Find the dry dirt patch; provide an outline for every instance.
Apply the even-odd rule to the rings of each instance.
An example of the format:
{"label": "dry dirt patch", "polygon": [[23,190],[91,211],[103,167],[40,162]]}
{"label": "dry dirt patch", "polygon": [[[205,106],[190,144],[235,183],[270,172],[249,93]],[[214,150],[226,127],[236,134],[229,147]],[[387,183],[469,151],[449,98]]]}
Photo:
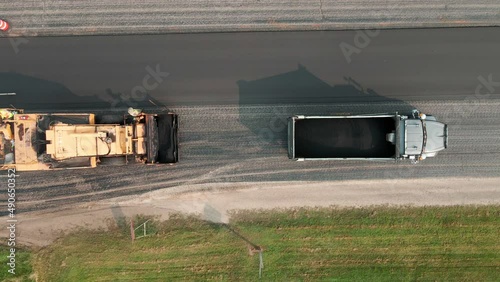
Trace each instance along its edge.
{"label": "dry dirt patch", "polygon": [[[473,204],[477,205],[500,204],[500,178],[489,178],[483,179],[466,178],[462,179],[430,179],[362,181],[318,182],[274,182],[252,183],[225,183],[189,185],[172,189],[163,189],[138,195],[117,198],[79,205],[63,210],[47,211],[36,213],[22,213],[18,215],[18,228],[17,239],[19,243],[30,246],[46,246],[65,233],[76,228],[104,228],[110,223],[124,217],[132,217],[139,214],[157,216],[161,219],[166,219],[172,213],[197,214],[210,221],[227,223],[229,219],[228,215],[231,210],[246,210],[303,207],[326,207],[330,206],[347,207],[357,207],[379,205],[408,206],[445,205],[460,205]],[[0,232],[0,236],[5,238],[7,234],[4,227]]]}

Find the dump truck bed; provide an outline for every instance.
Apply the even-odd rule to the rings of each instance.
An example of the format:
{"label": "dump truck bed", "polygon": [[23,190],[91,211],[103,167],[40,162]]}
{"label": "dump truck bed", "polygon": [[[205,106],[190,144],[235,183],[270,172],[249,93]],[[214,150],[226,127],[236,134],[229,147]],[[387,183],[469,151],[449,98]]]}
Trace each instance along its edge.
{"label": "dump truck bed", "polygon": [[381,116],[348,116],[342,117],[338,116],[312,117],[292,117],[289,123],[289,154],[290,158],[301,159],[390,159],[395,158],[396,152],[396,146],[387,140],[387,134],[394,132],[397,125],[397,120],[394,116],[385,115]]}

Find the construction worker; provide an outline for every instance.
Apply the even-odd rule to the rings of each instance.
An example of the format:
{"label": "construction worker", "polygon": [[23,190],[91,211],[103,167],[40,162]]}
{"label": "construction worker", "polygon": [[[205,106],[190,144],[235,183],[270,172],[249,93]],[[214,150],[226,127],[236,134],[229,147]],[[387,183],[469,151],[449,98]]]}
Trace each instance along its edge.
{"label": "construction worker", "polygon": [[13,119],[15,112],[7,109],[0,109],[0,115],[1,119],[5,119],[9,120]]}
{"label": "construction worker", "polygon": [[11,140],[14,138],[10,123],[5,122],[1,122],[4,120],[12,120],[14,117],[14,112],[7,109],[0,109],[0,132],[3,136],[3,138],[7,140]]}
{"label": "construction worker", "polygon": [[0,132],[6,140],[11,140],[14,138],[13,133],[11,127],[9,123],[0,123]]}
{"label": "construction worker", "polygon": [[142,110],[141,109],[137,109],[130,107],[128,109],[129,116],[130,115],[134,117],[135,117],[139,116],[142,112]]}

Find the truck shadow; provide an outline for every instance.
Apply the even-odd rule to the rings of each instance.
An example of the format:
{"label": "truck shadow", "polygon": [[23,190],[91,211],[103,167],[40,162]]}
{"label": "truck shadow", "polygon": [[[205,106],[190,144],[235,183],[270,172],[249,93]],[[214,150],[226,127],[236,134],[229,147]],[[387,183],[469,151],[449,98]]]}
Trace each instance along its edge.
{"label": "truck shadow", "polygon": [[352,77],[344,77],[345,84],[330,85],[313,74],[302,65],[298,65],[296,70],[272,76],[251,81],[241,80],[237,82],[239,89],[239,121],[256,135],[263,149],[269,143],[286,148],[287,134],[286,130],[287,118],[296,115],[368,114],[397,112],[406,114],[411,112],[415,107],[400,100],[384,97],[371,88],[365,88]]}
{"label": "truck shadow", "polygon": [[[78,95],[74,93],[64,85],[60,83],[13,72],[0,72],[0,93],[2,93],[0,107],[9,107],[22,108],[28,111],[44,110],[54,112],[74,111],[78,112],[91,110],[120,111],[125,111],[130,106],[138,108],[166,107],[162,103],[157,100],[146,93],[140,100],[134,100],[110,89],[105,89],[100,93],[87,93],[92,95]],[[5,95],[8,93],[15,93],[15,95]]]}

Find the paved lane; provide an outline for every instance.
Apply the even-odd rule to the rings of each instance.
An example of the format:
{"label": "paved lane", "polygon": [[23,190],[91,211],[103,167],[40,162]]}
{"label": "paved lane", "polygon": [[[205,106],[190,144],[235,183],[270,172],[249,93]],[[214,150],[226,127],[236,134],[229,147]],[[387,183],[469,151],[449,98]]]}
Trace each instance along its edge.
{"label": "paved lane", "polygon": [[[500,45],[499,28],[484,28],[462,29],[387,30],[360,34],[352,31],[259,33],[183,34],[148,36],[74,37],[11,39],[0,38],[0,92],[17,92],[17,97],[1,101],[14,103],[19,107],[54,108],[54,103],[60,108],[110,108],[110,103],[96,104],[110,96],[117,97],[121,93],[120,105],[141,101],[144,90],[159,103],[170,106],[189,105],[255,103],[308,103],[373,101],[372,95],[362,95],[368,89],[374,94],[390,99],[409,100],[460,100],[474,93],[478,83],[478,76],[500,78]],[[241,100],[239,80],[252,81],[282,75],[299,70],[299,64],[320,82],[312,82],[316,88],[302,87],[298,93],[284,88],[282,81],[268,81],[267,92],[247,91]],[[160,73],[158,79],[145,79],[157,67]],[[333,91],[320,91],[323,84],[337,89]],[[354,94],[349,84],[362,88],[361,92]],[[350,64],[344,53],[349,53]],[[297,84],[301,82],[292,77]]]}

